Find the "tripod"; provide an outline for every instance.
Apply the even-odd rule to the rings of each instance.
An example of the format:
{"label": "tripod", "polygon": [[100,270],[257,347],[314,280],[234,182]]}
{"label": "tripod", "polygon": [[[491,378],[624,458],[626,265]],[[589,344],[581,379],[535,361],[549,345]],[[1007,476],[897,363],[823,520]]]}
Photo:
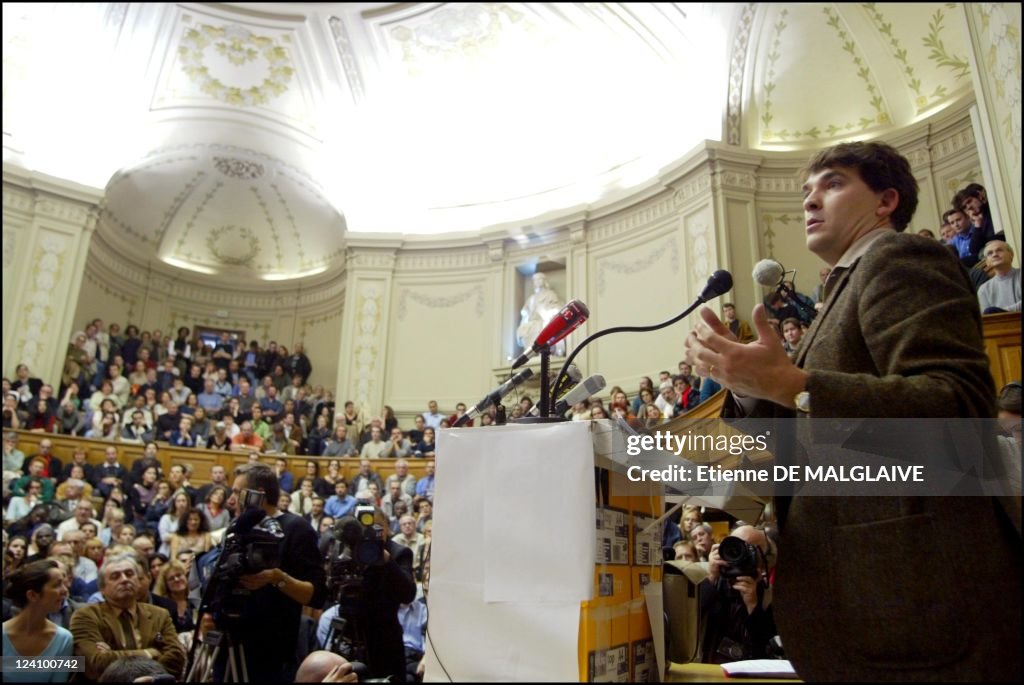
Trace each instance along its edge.
{"label": "tripod", "polygon": [[245,654],[244,645],[236,642],[231,638],[230,633],[224,633],[217,631],[208,631],[197,646],[193,643],[191,666],[186,677],[186,682],[211,682],[215,673],[215,668],[223,646],[227,648],[227,659],[226,668],[222,682],[229,683],[249,683]]}

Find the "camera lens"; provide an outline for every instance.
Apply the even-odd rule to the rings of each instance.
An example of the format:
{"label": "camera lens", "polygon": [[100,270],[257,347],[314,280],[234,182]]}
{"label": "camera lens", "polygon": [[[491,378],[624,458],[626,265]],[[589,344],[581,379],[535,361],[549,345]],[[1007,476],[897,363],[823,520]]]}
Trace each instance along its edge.
{"label": "camera lens", "polygon": [[740,561],[744,558],[746,549],[746,543],[737,537],[729,536],[720,543],[718,552],[721,559],[729,563],[736,563]]}

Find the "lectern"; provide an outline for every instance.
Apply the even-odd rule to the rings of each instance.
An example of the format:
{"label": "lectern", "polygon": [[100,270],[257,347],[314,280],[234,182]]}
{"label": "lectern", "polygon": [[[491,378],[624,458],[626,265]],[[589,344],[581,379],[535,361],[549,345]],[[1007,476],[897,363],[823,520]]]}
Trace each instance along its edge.
{"label": "lectern", "polygon": [[654,524],[663,507],[662,486],[650,483],[631,483],[613,468],[613,456],[625,454],[625,439],[613,422],[603,420],[442,430],[438,438],[433,538],[432,542],[426,680],[431,682],[500,681],[628,682],[656,681],[655,650],[642,588],[661,579],[661,524]]}

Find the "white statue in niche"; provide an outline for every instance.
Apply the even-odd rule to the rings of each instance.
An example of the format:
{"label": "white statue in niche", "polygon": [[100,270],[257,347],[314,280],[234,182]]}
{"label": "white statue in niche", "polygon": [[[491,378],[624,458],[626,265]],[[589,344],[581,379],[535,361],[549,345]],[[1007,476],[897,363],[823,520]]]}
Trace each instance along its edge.
{"label": "white statue in niche", "polygon": [[[533,275],[534,292],[528,298],[521,311],[521,321],[516,332],[518,344],[524,349],[529,349],[534,343],[537,337],[546,324],[560,312],[564,303],[557,293],[551,288],[545,274],[538,272]],[[558,356],[565,356],[565,345],[564,341],[553,346],[552,353]]]}

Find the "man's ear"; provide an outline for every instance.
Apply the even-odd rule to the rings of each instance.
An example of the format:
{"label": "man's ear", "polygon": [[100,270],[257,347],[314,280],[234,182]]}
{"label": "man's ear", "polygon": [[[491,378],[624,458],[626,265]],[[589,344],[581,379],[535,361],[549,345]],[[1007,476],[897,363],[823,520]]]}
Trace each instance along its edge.
{"label": "man's ear", "polygon": [[895,211],[899,203],[899,192],[893,188],[883,190],[879,197],[879,205],[876,209],[876,215],[880,217],[888,217]]}

